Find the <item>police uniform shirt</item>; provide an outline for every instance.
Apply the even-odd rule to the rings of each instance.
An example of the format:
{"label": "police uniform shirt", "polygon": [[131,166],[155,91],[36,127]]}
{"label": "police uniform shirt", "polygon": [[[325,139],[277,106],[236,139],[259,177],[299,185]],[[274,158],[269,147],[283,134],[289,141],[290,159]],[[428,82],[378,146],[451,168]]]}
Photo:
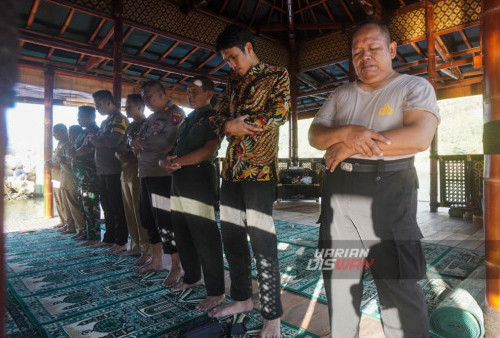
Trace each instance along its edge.
{"label": "police uniform shirt", "polygon": [[121,174],[121,162],[115,157],[115,153],[122,142],[125,142],[125,135],[128,124],[127,119],[118,110],[110,115],[103,121],[99,130],[98,135],[104,144],[104,147],[96,147],[95,152],[95,158],[97,175],[104,175]]}
{"label": "police uniform shirt", "polygon": [[[377,131],[384,131],[402,127],[404,112],[410,110],[421,110],[429,112],[436,116],[440,120],[439,110],[434,89],[428,81],[416,76],[401,74],[383,87],[372,92],[368,92],[361,89],[356,82],[349,83],[334,90],[316,115],[312,123],[330,127],[339,127],[345,125],[359,125]],[[378,157],[374,155],[368,159],[375,159],[393,160],[413,156],[414,154]],[[366,156],[355,154],[352,158],[367,158]]]}
{"label": "police uniform shirt", "polygon": [[183,121],[185,114],[181,108],[170,102],[166,110],[158,111],[147,117],[139,132],[140,142],[144,149],[140,151],[138,155],[139,177],[151,177],[168,176],[170,175],[165,168],[159,166],[158,162],[165,159],[167,155],[171,154],[175,146],[177,131],[179,124]]}

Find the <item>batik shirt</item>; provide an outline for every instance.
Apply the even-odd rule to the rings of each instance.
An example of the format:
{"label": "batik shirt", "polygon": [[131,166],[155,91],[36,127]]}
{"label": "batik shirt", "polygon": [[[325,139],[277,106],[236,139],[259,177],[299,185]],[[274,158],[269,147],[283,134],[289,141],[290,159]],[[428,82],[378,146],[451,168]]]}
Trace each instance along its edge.
{"label": "batik shirt", "polygon": [[139,177],[153,177],[170,176],[166,169],[159,166],[159,160],[164,160],[167,156],[171,154],[174,149],[178,127],[185,117],[184,111],[179,107],[169,101],[168,106],[163,110],[155,112],[147,117],[140,129],[139,134],[140,143],[145,148],[138,153]]}
{"label": "batik shirt", "polygon": [[[74,158],[72,164],[73,172],[76,185],[77,183],[82,188],[88,190],[97,190],[98,184],[95,161],[94,160],[94,151],[90,152],[90,153],[80,156]],[[78,137],[75,142],[75,149],[86,148],[93,148],[93,146],[88,139],[91,137],[97,135],[99,129],[95,123],[85,129]]]}
{"label": "batik shirt", "polygon": [[224,123],[239,116],[250,115],[248,121],[256,126],[261,127],[264,131],[256,134],[238,137],[233,136],[228,139],[229,144],[227,150],[226,156],[223,163],[222,176],[224,180],[236,182],[243,181],[269,181],[278,179],[277,166],[277,160],[279,136],[279,127],[287,121],[289,112],[290,92],[289,76],[285,68],[271,66],[264,63],[260,63],[250,69],[244,77],[231,72],[227,86],[217,108],[217,116],[211,119],[211,125],[221,137]]}
{"label": "batik shirt", "polygon": [[121,168],[122,172],[121,179],[123,181],[130,181],[138,177],[138,162],[132,149],[130,145],[133,139],[139,135],[139,131],[142,125],[145,121],[145,118],[139,118],[130,123],[127,129],[126,134],[126,142],[122,143],[117,151],[120,156],[126,157],[127,160],[121,163]]}
{"label": "batik shirt", "polygon": [[128,120],[118,110],[108,116],[101,124],[98,135],[104,146],[95,148],[95,158],[97,173],[99,175],[105,175],[120,174],[121,170],[121,162],[115,157],[115,153],[122,143],[126,142],[125,135],[128,124]]}
{"label": "batik shirt", "polygon": [[[214,139],[218,139],[218,136],[213,129],[209,127],[209,118],[215,115],[215,112],[210,104],[200,109],[196,109],[189,114],[179,128],[177,139],[177,145],[173,154],[180,157],[198,149],[202,147],[206,142]],[[214,161],[217,155],[217,151],[211,158],[207,159],[207,161]]]}

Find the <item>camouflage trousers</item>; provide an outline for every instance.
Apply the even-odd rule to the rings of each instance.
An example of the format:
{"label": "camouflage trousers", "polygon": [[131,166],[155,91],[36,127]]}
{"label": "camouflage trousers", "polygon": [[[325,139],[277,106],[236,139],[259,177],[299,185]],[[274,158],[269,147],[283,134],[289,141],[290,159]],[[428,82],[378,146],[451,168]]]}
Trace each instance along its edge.
{"label": "camouflage trousers", "polygon": [[100,241],[100,218],[99,199],[98,188],[92,189],[82,186],[78,186],[78,190],[81,198],[82,204],[82,212],[84,217],[85,223],[85,227],[84,231],[87,240],[93,240]]}

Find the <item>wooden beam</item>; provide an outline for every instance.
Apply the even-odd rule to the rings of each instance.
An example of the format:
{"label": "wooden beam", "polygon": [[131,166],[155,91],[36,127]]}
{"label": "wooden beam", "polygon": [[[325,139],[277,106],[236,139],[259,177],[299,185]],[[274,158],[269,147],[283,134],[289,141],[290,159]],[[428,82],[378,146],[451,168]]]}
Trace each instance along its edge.
{"label": "wooden beam", "polygon": [[272,9],[282,13],[285,13],[285,15],[287,11],[285,10],[281,7],[281,8],[275,5],[273,0],[273,3],[268,2],[270,1],[262,0],[258,0],[258,2],[260,2],[264,4]]}
{"label": "wooden beam", "polygon": [[344,10],[349,17],[351,21],[351,22],[355,22],[355,20],[347,5],[345,4],[344,0],[340,0],[340,2]]}
{"label": "wooden beam", "polygon": [[154,41],[158,36],[157,34],[153,34],[143,46],[138,52],[136,55],[140,55],[144,53]]}
{"label": "wooden beam", "polygon": [[219,10],[219,13],[222,14],[226,7],[228,3],[228,0],[225,0],[223,4]]}
{"label": "wooden beam", "polygon": [[467,48],[467,49],[471,49],[472,47],[468,39],[463,30],[459,30],[459,34],[460,34]]}
{"label": "wooden beam", "polygon": [[183,63],[199,49],[198,47],[194,47],[191,51],[186,54],[182,59],[178,61],[176,65],[179,65]]}
{"label": "wooden beam", "polygon": [[89,44],[93,42],[97,36],[98,33],[104,24],[106,20],[105,18],[102,18],[99,23],[98,25],[91,36],[88,42]]}
{"label": "wooden beam", "polygon": [[[442,60],[446,62],[452,59],[450,57],[449,55],[449,51],[446,45],[442,39],[441,37],[437,36],[436,39],[437,43],[435,46],[441,56]],[[463,77],[461,72],[459,68],[458,67],[454,67],[447,70],[440,70],[449,76],[455,79],[462,79]]]}
{"label": "wooden beam", "polygon": [[201,64],[197,66],[196,70],[199,70],[209,62],[216,56],[216,53],[212,53],[209,57],[204,60]]}
{"label": "wooden beam", "polygon": [[160,61],[166,58],[180,43],[179,41],[175,41],[160,57],[158,60],[159,61]]}
{"label": "wooden beam", "polygon": [[30,28],[31,27],[33,23],[37,12],[40,4],[40,0],[34,0],[33,4],[31,8],[29,16],[26,24],[26,28]]}
{"label": "wooden beam", "polygon": [[[77,53],[98,57],[104,59],[111,59],[112,57],[107,53],[99,49],[84,43],[77,43],[63,38],[50,36],[40,33],[31,32],[25,29],[20,29],[20,39],[28,42],[33,43]],[[151,68],[186,76],[205,75],[202,73],[175,66],[168,65],[133,55],[123,53],[122,62],[130,63],[147,68]],[[222,83],[226,83],[225,78],[213,75],[208,76],[215,82]]]}
{"label": "wooden beam", "polygon": [[334,16],[332,15],[331,11],[326,2],[323,2],[323,6],[325,10],[327,13],[327,14],[332,22],[336,21],[335,20]]}
{"label": "wooden beam", "polygon": [[70,9],[70,11],[64,23],[64,24],[59,33],[60,36],[64,35],[74,15],[75,11],[75,9]]}
{"label": "wooden beam", "polygon": [[211,69],[208,73],[209,74],[213,74],[222,68],[226,65],[226,61],[222,61],[220,64]]}
{"label": "wooden beam", "polygon": [[260,1],[257,1],[255,5],[254,9],[252,13],[251,18],[249,22],[249,26],[253,26],[253,22],[255,18],[255,16],[257,12],[260,5]]}
{"label": "wooden beam", "polygon": [[319,85],[319,84],[314,83],[310,81],[303,76],[303,74],[298,74],[297,77],[298,80],[311,87],[315,90],[317,90]]}
{"label": "wooden beam", "polygon": [[483,219],[485,239],[485,260],[486,274],[485,278],[486,288],[485,296],[486,304],[484,311],[486,324],[485,336],[498,336],[498,329],[496,325],[500,319],[500,207],[500,152],[498,141],[498,127],[495,134],[486,130],[494,130],[500,123],[500,78],[498,74],[498,66],[500,62],[500,43],[498,38],[500,34],[500,22],[498,14],[500,10],[500,0],[490,0],[482,2],[483,6],[481,15],[482,29],[481,44],[483,48],[483,63],[485,79],[483,98],[484,106],[484,118],[483,148],[484,152],[483,205]]}
{"label": "wooden beam", "polygon": [[[297,30],[318,30],[327,29],[336,30],[345,28],[345,25],[341,23],[316,23],[312,24],[296,23],[295,26]],[[259,26],[258,29],[260,32],[279,31],[285,31],[289,29],[288,24],[281,24],[279,25],[269,25]]]}
{"label": "wooden beam", "polygon": [[312,4],[310,4],[294,11],[293,14],[295,15],[303,11],[309,10],[309,9],[317,6],[325,2],[327,0],[320,0]]}
{"label": "wooden beam", "polygon": [[437,89],[450,88],[457,87],[466,86],[483,82],[483,76],[476,76],[476,77],[464,79],[462,80],[443,82],[445,83],[438,83],[436,86]]}
{"label": "wooden beam", "polygon": [[[317,24],[319,23],[316,16],[314,11],[313,8],[310,8],[309,11],[310,12],[312,17],[315,24]],[[321,28],[319,30],[320,35],[321,34],[323,34],[323,32]],[[310,5],[310,4],[309,0],[306,0],[306,4],[309,5]],[[295,29],[301,29],[299,28],[295,27],[297,28]],[[323,4],[325,4],[324,1]]]}
{"label": "wooden beam", "polygon": [[235,18],[238,19],[240,17],[242,10],[244,7],[246,0],[239,0],[241,1],[236,15]]}

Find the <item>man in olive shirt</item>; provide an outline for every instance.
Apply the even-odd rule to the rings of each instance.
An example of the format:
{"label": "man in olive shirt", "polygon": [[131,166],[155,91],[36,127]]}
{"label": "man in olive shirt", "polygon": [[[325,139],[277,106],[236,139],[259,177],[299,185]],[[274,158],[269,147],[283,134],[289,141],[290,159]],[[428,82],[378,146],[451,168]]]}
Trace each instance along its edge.
{"label": "man in olive shirt", "polygon": [[214,83],[205,76],[195,76],[188,86],[187,92],[190,105],[194,110],[185,120],[179,129],[176,148],[173,156],[167,157],[165,167],[172,173],[171,206],[175,237],[182,265],[185,273],[183,282],[171,289],[175,291],[179,291],[202,283],[201,268],[202,268],[208,297],[195,307],[199,310],[206,311],[214,307],[223,301],[225,296],[223,259],[221,237],[215,218],[216,191],[215,180],[215,168],[214,163],[219,145],[219,137],[209,125],[209,117],[216,115],[210,103],[213,93]]}
{"label": "man in olive shirt", "polygon": [[114,245],[108,252],[113,253],[125,250],[128,238],[128,233],[122,199],[121,182],[120,183],[121,166],[120,162],[114,155],[121,143],[125,142],[125,135],[128,124],[127,119],[121,114],[117,105],[110,91],[106,90],[101,90],[94,93],[93,96],[96,108],[100,114],[108,116],[101,124],[98,134],[90,139],[95,148],[95,157],[97,174],[99,178],[99,189],[101,205],[104,212],[106,229],[101,245]]}

